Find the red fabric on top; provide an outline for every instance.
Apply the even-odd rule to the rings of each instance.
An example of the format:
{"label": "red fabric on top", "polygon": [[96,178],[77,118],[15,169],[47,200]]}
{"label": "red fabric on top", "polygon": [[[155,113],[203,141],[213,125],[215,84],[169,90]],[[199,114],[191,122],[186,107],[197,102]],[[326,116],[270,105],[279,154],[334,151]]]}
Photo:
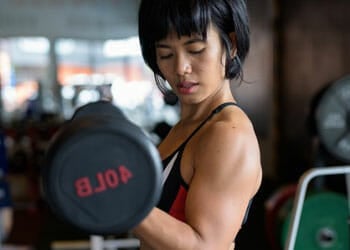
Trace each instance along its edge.
{"label": "red fabric on top", "polygon": [[172,205],[170,209],[169,214],[179,220],[184,222],[186,221],[185,212],[185,203],[187,195],[187,190],[182,186],[181,186],[178,192],[175,200]]}

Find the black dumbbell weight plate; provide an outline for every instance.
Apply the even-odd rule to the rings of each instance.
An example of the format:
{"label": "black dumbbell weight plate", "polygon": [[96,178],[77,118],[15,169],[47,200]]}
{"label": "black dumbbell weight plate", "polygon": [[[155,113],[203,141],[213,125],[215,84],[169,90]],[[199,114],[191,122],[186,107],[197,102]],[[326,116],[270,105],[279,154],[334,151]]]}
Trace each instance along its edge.
{"label": "black dumbbell weight plate", "polygon": [[101,117],[93,119],[89,116],[85,116],[68,124],[65,129],[53,143],[48,153],[47,167],[43,173],[44,178],[43,185],[44,192],[52,209],[59,215],[77,227],[94,234],[107,234],[125,232],[139,223],[149,212],[158,200],[160,195],[161,162],[157,150],[148,138],[135,126],[124,120],[113,121]]}

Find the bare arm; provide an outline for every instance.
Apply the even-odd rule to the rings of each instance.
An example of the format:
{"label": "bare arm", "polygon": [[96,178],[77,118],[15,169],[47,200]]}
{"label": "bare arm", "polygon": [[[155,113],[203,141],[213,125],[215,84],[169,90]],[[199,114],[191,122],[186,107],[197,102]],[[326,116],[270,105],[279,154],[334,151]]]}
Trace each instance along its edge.
{"label": "bare arm", "polygon": [[204,135],[195,151],[194,164],[195,172],[188,193],[186,204],[186,214],[187,224],[179,221],[160,210],[155,208],[135,230],[135,234],[152,249],[219,249],[228,250],[240,228],[249,202],[260,184],[261,171],[258,145],[252,128],[247,127],[239,128],[233,128],[229,122],[219,122],[212,127],[209,133]]}
{"label": "bare arm", "polygon": [[186,212],[188,211],[188,223],[192,225],[205,241],[209,249],[227,249],[231,242],[235,239],[236,235],[241,227],[244,216],[250,200],[256,192],[260,183],[261,173],[259,151],[255,135],[250,127],[232,128],[231,124],[222,122],[215,125],[210,134],[204,137],[196,154],[197,163],[195,163],[196,169],[195,177],[191,184],[192,188],[188,195],[188,200]]}

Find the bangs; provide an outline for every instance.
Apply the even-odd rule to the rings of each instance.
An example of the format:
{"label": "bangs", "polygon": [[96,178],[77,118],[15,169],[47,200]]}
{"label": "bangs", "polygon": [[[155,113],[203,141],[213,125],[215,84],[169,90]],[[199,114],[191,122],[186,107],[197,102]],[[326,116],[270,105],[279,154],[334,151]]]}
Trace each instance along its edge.
{"label": "bangs", "polygon": [[165,38],[169,33],[174,31],[179,37],[184,36],[189,36],[193,34],[200,34],[205,40],[207,33],[207,29],[210,22],[210,16],[207,1],[175,0],[166,1],[167,3],[162,6],[160,11],[153,16],[154,19],[152,23],[157,25],[153,28],[157,31],[157,35],[154,37],[155,41],[158,41]]}

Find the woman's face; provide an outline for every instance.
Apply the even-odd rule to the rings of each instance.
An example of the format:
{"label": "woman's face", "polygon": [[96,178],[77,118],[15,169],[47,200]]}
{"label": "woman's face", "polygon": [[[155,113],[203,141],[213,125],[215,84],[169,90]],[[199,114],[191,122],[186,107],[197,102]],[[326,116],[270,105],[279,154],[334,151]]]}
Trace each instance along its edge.
{"label": "woman's face", "polygon": [[198,103],[209,97],[213,96],[220,91],[227,80],[225,78],[225,53],[223,53],[223,47],[217,31],[213,26],[209,26],[207,33],[207,39],[205,40],[198,34],[194,34],[190,36],[184,36],[180,37],[174,32],[170,33],[166,38],[156,43],[156,56],[158,66],[162,74],[169,83],[175,93],[183,103]]}

